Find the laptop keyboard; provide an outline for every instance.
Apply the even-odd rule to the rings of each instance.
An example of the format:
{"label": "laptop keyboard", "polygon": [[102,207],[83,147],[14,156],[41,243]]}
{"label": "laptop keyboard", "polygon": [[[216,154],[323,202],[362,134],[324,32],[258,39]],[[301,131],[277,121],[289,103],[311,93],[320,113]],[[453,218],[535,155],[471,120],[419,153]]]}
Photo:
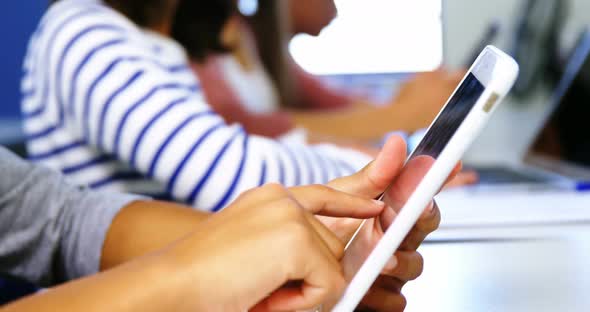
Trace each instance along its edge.
{"label": "laptop keyboard", "polygon": [[537,176],[531,175],[508,168],[502,167],[479,167],[474,169],[479,175],[479,179],[480,183],[485,184],[493,184],[516,183],[544,183],[547,181],[542,178]]}

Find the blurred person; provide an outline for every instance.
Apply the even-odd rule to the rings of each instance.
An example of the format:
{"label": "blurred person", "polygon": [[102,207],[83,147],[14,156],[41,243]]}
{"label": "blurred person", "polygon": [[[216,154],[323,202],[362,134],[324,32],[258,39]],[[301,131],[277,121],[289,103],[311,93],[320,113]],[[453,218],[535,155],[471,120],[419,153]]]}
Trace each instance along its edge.
{"label": "blurred person", "polygon": [[[0,147],[0,191],[4,194],[0,199],[0,270],[47,287],[72,281],[6,306],[1,311],[40,311],[96,309],[113,311],[174,310],[267,311],[308,309],[324,303],[327,308],[340,296],[344,286],[379,239],[398,209],[416,180],[423,173],[420,167],[401,169],[405,159],[404,142],[398,138],[391,138],[376,160],[354,175],[332,181],[326,186],[306,186],[287,189],[279,185],[269,185],[244,193],[224,211],[212,216],[175,204],[154,201],[136,196],[91,191],[73,186],[52,170],[28,164]],[[404,282],[416,278],[421,272],[422,260],[416,249],[427,235],[437,227],[440,217],[438,208],[432,202],[367,296],[363,304],[370,308],[385,311],[401,311],[406,303],[401,291]],[[377,217],[360,231],[359,236],[343,256],[343,245],[358,225],[360,220],[333,233],[314,218],[313,214],[361,218]],[[393,183],[387,206],[371,200]],[[288,281],[303,281],[290,287],[283,287]]]}
{"label": "blurred person", "polygon": [[370,158],[367,154],[330,145],[309,145],[251,135],[240,125],[226,123],[203,98],[200,84],[191,70],[184,49],[169,37],[176,9],[177,0],[136,0],[60,0],[53,4],[43,17],[30,42],[24,64],[22,111],[28,151],[31,160],[61,171],[72,181],[96,189],[145,194],[156,198],[182,202],[207,211],[219,211],[244,191],[271,182],[276,182],[288,186],[323,183],[335,178],[353,173],[368,163]]}
{"label": "blurred person", "polygon": [[[442,69],[428,73],[420,73],[403,84],[396,97],[388,105],[379,106],[364,99],[341,93],[326,86],[316,77],[306,72],[288,56],[291,69],[295,82],[295,92],[303,110],[286,110],[281,108],[280,98],[273,82],[260,59],[256,39],[249,22],[238,13],[235,0],[225,0],[209,2],[181,0],[173,28],[172,34],[188,51],[194,62],[193,66],[201,80],[205,95],[213,107],[229,122],[238,122],[244,125],[249,132],[272,137],[283,135],[295,127],[306,129],[311,141],[322,140],[348,140],[376,142],[389,131],[400,130],[411,132],[427,126],[437,114],[462,77],[463,72],[451,73]],[[316,36],[336,16],[336,8],[333,1],[305,1],[289,1],[293,34],[304,33]]]}

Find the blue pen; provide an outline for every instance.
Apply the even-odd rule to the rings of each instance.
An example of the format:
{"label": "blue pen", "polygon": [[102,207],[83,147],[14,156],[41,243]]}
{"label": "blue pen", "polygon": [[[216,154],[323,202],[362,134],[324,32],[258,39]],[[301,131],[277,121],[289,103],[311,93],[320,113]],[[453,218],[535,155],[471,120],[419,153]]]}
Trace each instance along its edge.
{"label": "blue pen", "polygon": [[590,191],[590,181],[583,181],[579,182],[576,182],[576,187],[575,185],[576,191],[584,192],[585,191]]}

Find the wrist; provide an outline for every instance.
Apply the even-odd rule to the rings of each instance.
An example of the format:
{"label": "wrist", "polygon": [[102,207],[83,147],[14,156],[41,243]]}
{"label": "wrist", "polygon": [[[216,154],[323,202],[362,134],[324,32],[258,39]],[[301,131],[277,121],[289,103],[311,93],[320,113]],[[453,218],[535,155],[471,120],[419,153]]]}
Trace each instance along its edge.
{"label": "wrist", "polygon": [[153,268],[161,278],[159,282],[165,284],[160,295],[170,299],[171,301],[171,307],[177,307],[172,311],[202,311],[207,310],[207,295],[204,291],[204,287],[200,283],[200,277],[204,274],[198,271],[208,264],[202,264],[202,257],[193,251],[198,249],[195,244],[188,241],[189,237],[176,243],[154,255]]}
{"label": "wrist", "polygon": [[236,290],[231,287],[224,288],[227,284],[228,276],[236,276],[231,274],[226,259],[232,259],[219,256],[219,250],[211,246],[211,241],[203,238],[203,233],[199,231],[188,236],[172,245],[160,255],[158,261],[161,272],[167,275],[171,286],[172,295],[178,302],[182,303],[182,311],[240,310],[235,307],[243,303],[235,301]]}

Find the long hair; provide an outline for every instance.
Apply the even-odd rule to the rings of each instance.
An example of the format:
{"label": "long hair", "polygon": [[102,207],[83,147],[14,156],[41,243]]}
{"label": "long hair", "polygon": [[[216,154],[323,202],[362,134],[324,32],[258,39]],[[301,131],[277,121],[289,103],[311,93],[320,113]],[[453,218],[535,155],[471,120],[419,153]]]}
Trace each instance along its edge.
{"label": "long hair", "polygon": [[224,26],[231,16],[237,12],[235,0],[180,0],[173,19],[172,30],[172,37],[184,47],[192,58],[198,61],[202,61],[206,56],[212,53],[222,53],[228,51],[228,47],[223,46],[221,39],[221,35]]}

